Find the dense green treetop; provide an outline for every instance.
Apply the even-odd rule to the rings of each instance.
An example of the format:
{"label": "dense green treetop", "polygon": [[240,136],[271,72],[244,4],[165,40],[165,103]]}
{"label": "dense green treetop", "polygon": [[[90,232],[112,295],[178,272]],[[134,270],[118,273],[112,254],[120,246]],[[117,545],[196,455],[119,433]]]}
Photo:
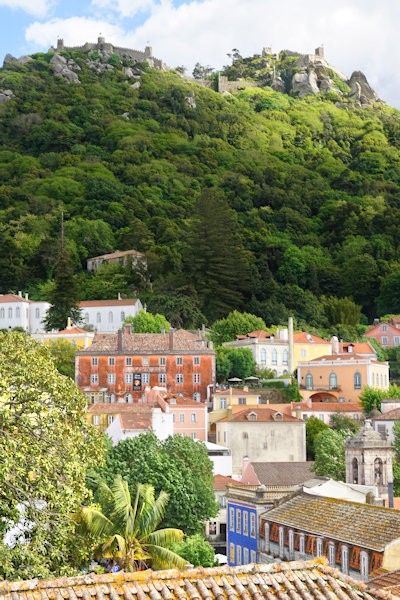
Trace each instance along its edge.
{"label": "dense green treetop", "polygon": [[171,328],[170,324],[165,317],[161,314],[154,314],[141,310],[136,316],[132,317],[126,317],[124,323],[132,325],[133,331],[137,333],[161,333],[163,329],[166,333]]}
{"label": "dense green treetop", "polygon": [[316,475],[323,477],[329,477],[336,480],[345,481],[345,443],[347,435],[345,431],[338,431],[329,428],[320,432],[316,438],[315,443],[315,457],[314,470]]}
{"label": "dense green treetop", "polygon": [[[302,99],[278,93],[267,87],[250,88],[225,96],[182,78],[178,73],[152,70],[141,65],[140,89],[133,89],[122,69],[130,64],[115,60],[100,76],[88,66],[86,54],[66,52],[79,66],[80,86],[54,76],[49,64],[51,54],[36,54],[26,65],[14,64],[0,70],[0,89],[11,89],[15,97],[0,106],[0,293],[22,289],[36,299],[49,299],[56,278],[60,211],[64,212],[66,242],[82,300],[137,294],[146,301],[149,311],[162,313],[173,326],[198,327],[222,318],[234,310],[244,310],[261,318],[268,325],[285,322],[289,314],[295,316],[299,325],[337,330],[356,325],[360,311],[371,320],[380,312],[397,311],[396,279],[400,266],[400,112],[380,104],[362,108],[349,103],[344,108],[335,104],[338,99],[332,92]],[[86,273],[86,259],[101,253],[134,248],[146,254],[148,271],[146,275],[120,269],[110,275]],[[233,51],[229,77],[254,75],[263,84],[263,66]],[[284,78],[291,68],[290,57],[280,67]]]}

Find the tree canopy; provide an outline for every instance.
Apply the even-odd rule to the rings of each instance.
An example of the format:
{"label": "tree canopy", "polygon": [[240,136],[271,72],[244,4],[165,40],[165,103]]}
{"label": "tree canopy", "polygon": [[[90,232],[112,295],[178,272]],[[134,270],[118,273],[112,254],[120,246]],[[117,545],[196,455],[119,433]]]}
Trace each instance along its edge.
{"label": "tree canopy", "polygon": [[143,310],[141,310],[136,316],[132,317],[126,317],[124,323],[131,324],[134,332],[139,333],[160,333],[163,331],[168,332],[171,326],[165,317],[161,314],[153,314]]}
{"label": "tree canopy", "polygon": [[345,450],[346,432],[333,430],[328,428],[319,433],[315,441],[315,459],[314,470],[317,476],[328,477],[336,480],[345,481]]}
{"label": "tree canopy", "polygon": [[[2,464],[0,472],[1,505],[0,512],[1,554],[8,558],[0,566],[1,577],[28,578],[64,572],[79,565],[85,555],[84,549],[74,537],[74,524],[69,517],[88,496],[85,481],[87,468],[101,463],[103,459],[103,443],[97,432],[86,422],[86,401],[71,379],[58,373],[47,347],[20,333],[0,333],[0,445]],[[16,534],[13,526],[22,520],[28,524],[21,535]]]}

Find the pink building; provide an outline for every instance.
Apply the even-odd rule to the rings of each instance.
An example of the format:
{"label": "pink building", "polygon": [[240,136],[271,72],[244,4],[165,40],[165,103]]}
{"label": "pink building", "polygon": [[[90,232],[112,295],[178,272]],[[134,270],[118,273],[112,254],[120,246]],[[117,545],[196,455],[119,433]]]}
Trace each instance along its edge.
{"label": "pink building", "polygon": [[374,338],[381,344],[383,348],[396,346],[400,346],[400,321],[397,317],[393,317],[390,322],[385,321],[375,324],[370,330],[365,333],[365,337]]}

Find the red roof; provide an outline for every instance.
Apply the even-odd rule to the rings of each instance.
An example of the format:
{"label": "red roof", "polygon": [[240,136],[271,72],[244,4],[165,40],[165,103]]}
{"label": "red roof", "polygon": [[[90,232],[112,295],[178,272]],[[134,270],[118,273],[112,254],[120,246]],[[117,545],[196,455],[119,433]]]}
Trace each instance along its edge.
{"label": "red roof", "polygon": [[27,302],[27,303],[31,302],[30,300],[26,298],[16,294],[1,294],[0,297],[0,303],[21,302]]}
{"label": "red roof", "polygon": [[300,402],[293,404],[294,410],[298,405],[303,412],[325,412],[323,411],[332,412],[361,412],[363,407],[359,404],[354,403],[336,402],[313,402],[311,407],[306,403]]}
{"label": "red roof", "polygon": [[113,306],[128,306],[135,305],[139,300],[135,298],[130,298],[128,299],[102,300],[96,300],[82,301],[78,304],[80,308],[90,307]]}
{"label": "red roof", "polygon": [[[353,353],[358,354],[372,354],[376,355],[374,348],[367,342],[343,342],[343,352],[351,354]],[[349,352],[350,346],[354,349]]]}
{"label": "red roof", "polygon": [[[221,419],[216,422],[244,422],[248,423],[257,422],[303,422],[302,420],[287,414],[267,408],[262,407],[258,406],[250,407],[242,411]],[[252,418],[252,414],[256,415],[255,419]]]}
{"label": "red roof", "polygon": [[95,334],[87,331],[87,330],[74,326],[69,328],[68,328],[58,331],[57,334],[67,334],[74,335],[89,334],[93,335]]}
{"label": "red roof", "polygon": [[317,336],[310,334],[306,332],[296,332],[298,333],[294,333],[293,337],[294,343],[298,343],[323,344],[331,345],[331,342],[329,342]]}
{"label": "red roof", "polygon": [[233,481],[232,477],[225,476],[218,474],[214,476],[214,483],[213,487],[214,491],[224,491],[229,483],[232,483]]}

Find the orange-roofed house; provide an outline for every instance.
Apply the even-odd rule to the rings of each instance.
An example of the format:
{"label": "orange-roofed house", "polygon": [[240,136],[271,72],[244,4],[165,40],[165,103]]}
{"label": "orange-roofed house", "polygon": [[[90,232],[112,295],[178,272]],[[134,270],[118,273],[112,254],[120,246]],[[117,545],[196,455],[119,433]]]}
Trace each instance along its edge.
{"label": "orange-roofed house", "polygon": [[43,332],[45,331],[44,320],[50,307],[49,302],[39,301],[33,301],[28,298],[28,294],[23,295],[20,290],[17,294],[0,294],[0,329],[10,330],[17,327],[22,329],[29,334]]}
{"label": "orange-roofed house", "polygon": [[243,457],[247,456],[252,461],[287,462],[301,462],[306,460],[305,433],[305,421],[292,416],[263,406],[255,406],[236,412],[216,422],[216,443],[223,445],[231,449],[232,454],[233,474],[241,475]]}
{"label": "orange-roofed house", "polygon": [[294,364],[295,370],[298,366],[298,363],[304,361],[309,361],[324,355],[328,355],[332,354],[332,343],[317,336],[304,332],[298,332],[293,334],[293,342]]}
{"label": "orange-roofed house", "polygon": [[90,346],[94,338],[94,332],[88,331],[82,328],[76,326],[72,326],[70,318],[68,318],[67,328],[54,332],[47,332],[36,334],[32,334],[33,338],[46,344],[60,340],[63,340],[68,342],[75,346],[78,350],[86,348]]}
{"label": "orange-roofed house", "polygon": [[227,522],[227,486],[233,482],[232,478],[218,474],[214,476],[214,494],[220,508],[216,517],[205,523],[205,533],[207,541],[214,547],[215,552],[226,554]]}
{"label": "orange-roofed house", "polygon": [[389,362],[380,362],[372,358],[350,353],[321,356],[309,361],[299,362],[298,367],[298,380],[300,392],[305,400],[310,399],[314,402],[318,401],[349,402],[358,403],[363,387],[368,386],[384,390],[388,388],[389,382]]}
{"label": "orange-roofed house", "polygon": [[357,421],[362,419],[363,414],[361,405],[357,402],[316,401],[312,402],[309,398],[306,402],[295,402],[291,403],[293,416],[301,418],[305,421],[313,416],[330,426],[331,418],[332,416],[339,413]]}
{"label": "orange-roofed house", "polygon": [[400,346],[400,319],[397,317],[393,317],[390,321],[386,321],[378,322],[364,334],[365,337],[372,338],[376,339],[380,344],[384,348],[396,346]]}

